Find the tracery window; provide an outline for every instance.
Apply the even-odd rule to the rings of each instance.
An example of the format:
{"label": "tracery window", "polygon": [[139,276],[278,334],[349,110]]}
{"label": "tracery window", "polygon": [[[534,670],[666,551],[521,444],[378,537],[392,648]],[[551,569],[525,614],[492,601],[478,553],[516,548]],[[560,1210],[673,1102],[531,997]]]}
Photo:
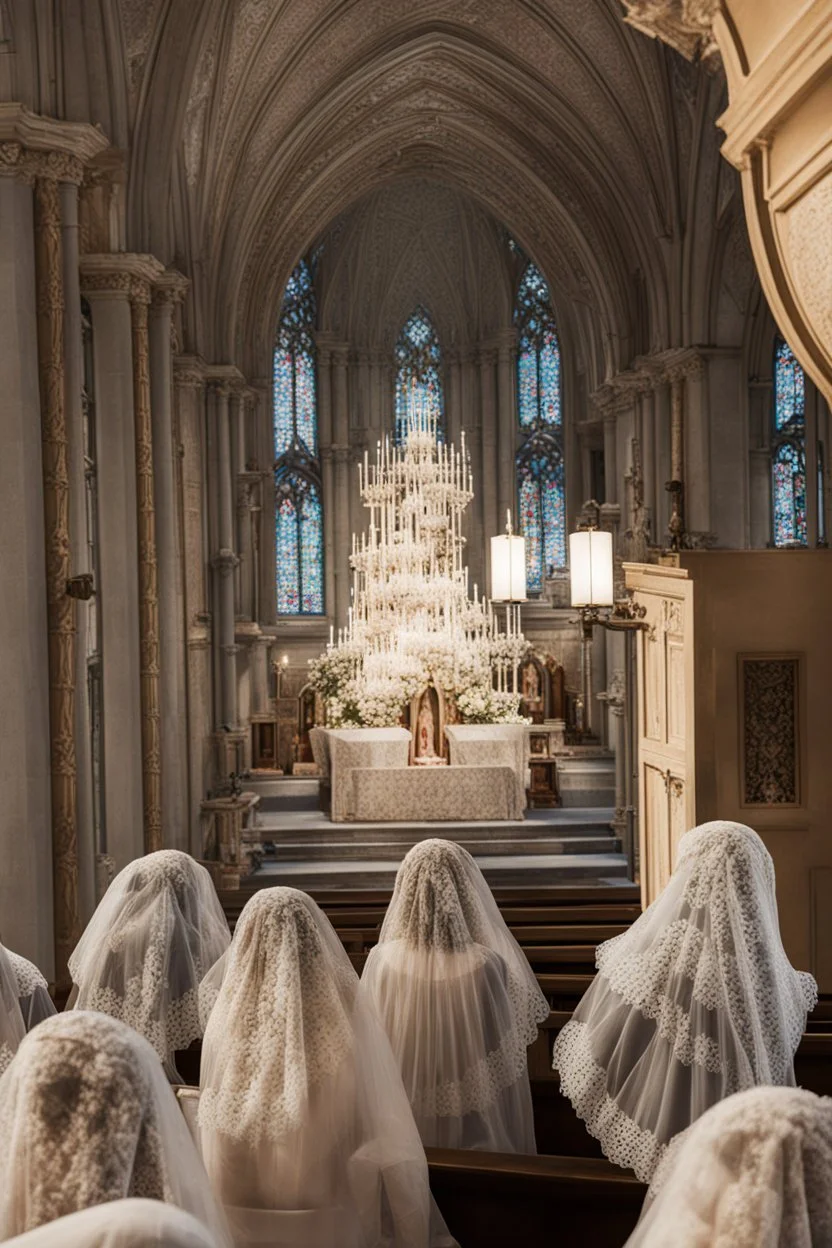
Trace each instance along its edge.
{"label": "tracery window", "polygon": [[444,408],[441,372],[441,352],[438,336],[427,311],[421,307],[416,309],[405,323],[395,348],[396,376],[395,407],[395,437],[398,445],[403,443],[411,410],[422,410],[435,416],[440,440],[443,439],[443,422]]}
{"label": "tracery window", "polygon": [[778,336],[774,349],[774,390],[772,444],[772,509],[773,545],[780,547],[807,544],[805,382],[803,370],[786,342]]}
{"label": "tracery window", "polygon": [[513,319],[517,332],[517,383],[518,415],[523,441],[516,458],[516,473],[521,533],[526,537],[527,591],[531,594],[540,594],[546,576],[566,563],[566,530],[561,355],[557,331],[548,285],[539,269],[530,261],[524,271],[518,288]]}
{"label": "tracery window", "polygon": [[311,266],[302,259],[290,277],[285,290],[274,351],[273,402],[274,419],[277,611],[282,615],[314,615],[324,613],[323,526],[321,481],[317,436],[316,355],[314,336],[316,305]]}

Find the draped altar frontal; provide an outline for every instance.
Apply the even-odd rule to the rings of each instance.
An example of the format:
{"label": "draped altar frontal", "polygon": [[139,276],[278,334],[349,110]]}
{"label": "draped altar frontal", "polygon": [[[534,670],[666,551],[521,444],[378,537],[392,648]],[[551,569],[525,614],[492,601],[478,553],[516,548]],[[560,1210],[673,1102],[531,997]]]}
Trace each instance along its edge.
{"label": "draped altar frontal", "polygon": [[355,821],[365,822],[490,821],[522,819],[525,806],[525,733],[522,725],[499,724],[491,725],[453,725],[446,729],[451,751],[451,765],[427,768],[409,765],[411,733],[403,728],[312,729],[310,737],[315,760],[331,785],[331,816],[334,822]]}

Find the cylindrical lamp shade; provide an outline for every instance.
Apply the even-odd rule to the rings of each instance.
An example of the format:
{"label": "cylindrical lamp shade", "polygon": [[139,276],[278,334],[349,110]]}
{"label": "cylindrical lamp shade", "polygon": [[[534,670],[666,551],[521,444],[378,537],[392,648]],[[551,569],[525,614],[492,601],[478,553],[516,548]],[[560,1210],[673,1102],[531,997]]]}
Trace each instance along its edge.
{"label": "cylindrical lamp shade", "polygon": [[582,530],[569,535],[571,602],[572,607],[602,607],[614,605],[613,564],[612,534],[608,532],[599,530]]}
{"label": "cylindrical lamp shade", "polygon": [[505,534],[491,538],[491,600],[517,602],[526,600],[525,537]]}

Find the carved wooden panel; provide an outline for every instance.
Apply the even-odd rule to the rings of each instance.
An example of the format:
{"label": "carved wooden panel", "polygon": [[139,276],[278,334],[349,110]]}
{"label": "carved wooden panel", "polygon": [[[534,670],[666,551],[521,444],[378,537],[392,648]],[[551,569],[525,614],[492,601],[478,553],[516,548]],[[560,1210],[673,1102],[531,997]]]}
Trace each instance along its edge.
{"label": "carved wooden panel", "polygon": [[741,805],[759,807],[801,805],[801,785],[799,711],[800,662],[799,655],[739,655],[739,700],[741,779]]}

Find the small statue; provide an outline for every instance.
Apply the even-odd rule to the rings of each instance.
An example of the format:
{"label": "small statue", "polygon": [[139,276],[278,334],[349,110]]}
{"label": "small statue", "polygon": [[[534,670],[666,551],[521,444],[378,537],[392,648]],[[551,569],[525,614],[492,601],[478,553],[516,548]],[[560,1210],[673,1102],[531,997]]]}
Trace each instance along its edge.
{"label": "small statue", "polygon": [[241,796],[242,792],[242,775],[236,771],[232,771],[229,776],[230,786],[230,796],[235,800]]}
{"label": "small statue", "polygon": [[535,662],[529,662],[526,666],[523,673],[523,695],[525,700],[530,703],[539,701],[540,697],[540,678]]}
{"label": "small statue", "polygon": [[425,690],[421,698],[417,721],[416,744],[416,757],[421,758],[435,758],[436,754],[434,742],[435,730],[434,719],[429,690]]}

